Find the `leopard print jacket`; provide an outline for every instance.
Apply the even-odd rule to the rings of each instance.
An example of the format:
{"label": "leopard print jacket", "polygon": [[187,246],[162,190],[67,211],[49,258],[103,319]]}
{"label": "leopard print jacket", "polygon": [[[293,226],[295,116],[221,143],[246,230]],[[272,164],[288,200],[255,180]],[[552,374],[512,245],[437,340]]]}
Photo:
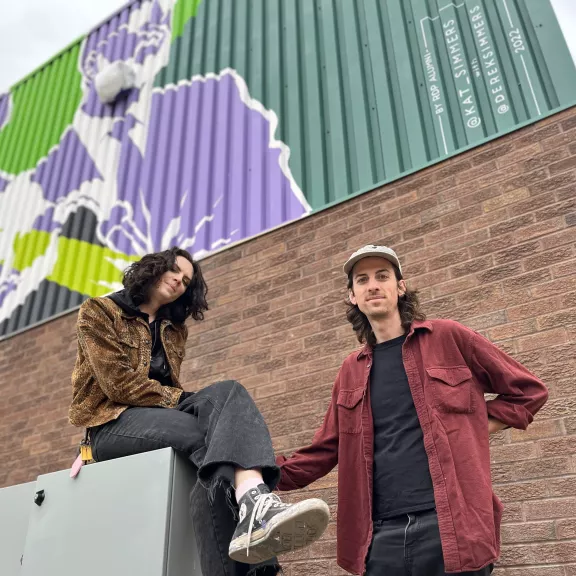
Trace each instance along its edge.
{"label": "leopard print jacket", "polygon": [[108,297],[88,299],[80,308],[77,323],[78,348],[76,361],[72,376],[73,398],[69,410],[69,421],[77,427],[93,427],[115,419],[130,406],[161,407],[175,407],[183,391],[179,379],[181,365],[185,352],[185,345],[188,333],[186,326],[173,323],[166,319],[161,320],[160,333],[174,386],[163,386],[157,381],[148,378],[152,344],[150,329],[145,320],[125,312]]}

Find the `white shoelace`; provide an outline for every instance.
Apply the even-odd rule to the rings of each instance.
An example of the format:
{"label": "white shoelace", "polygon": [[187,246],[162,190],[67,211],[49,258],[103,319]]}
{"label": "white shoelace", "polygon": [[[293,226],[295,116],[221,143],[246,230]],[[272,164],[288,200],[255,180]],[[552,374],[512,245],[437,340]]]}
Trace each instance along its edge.
{"label": "white shoelace", "polygon": [[261,494],[255,497],[256,502],[253,509],[249,524],[247,550],[247,557],[249,553],[251,536],[254,525],[254,520],[261,521],[265,515],[272,506],[277,507],[283,504],[278,495],[271,493],[264,494]]}

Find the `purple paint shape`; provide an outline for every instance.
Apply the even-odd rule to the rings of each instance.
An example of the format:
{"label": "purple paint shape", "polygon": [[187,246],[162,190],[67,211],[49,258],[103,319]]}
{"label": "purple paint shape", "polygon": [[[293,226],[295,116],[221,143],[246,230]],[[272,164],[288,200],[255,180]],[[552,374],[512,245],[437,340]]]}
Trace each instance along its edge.
{"label": "purple paint shape", "polygon": [[[2,306],[5,299],[10,293],[17,289],[18,286],[14,278],[19,276],[19,272],[17,270],[13,269],[11,274],[6,281],[0,283],[0,307]],[[4,265],[0,264],[0,278],[2,273]]]}
{"label": "purple paint shape", "polygon": [[[50,153],[46,159],[39,163],[30,180],[39,184],[42,188],[44,196],[48,201],[55,202],[65,197],[71,192],[78,189],[82,183],[97,179],[101,179],[102,177],[92,159],[74,131],[70,130],[65,135],[57,148]],[[73,166],[69,166],[74,158]]]}
{"label": "purple paint shape", "polygon": [[8,114],[10,106],[10,98],[9,94],[0,95],[0,129],[2,129],[8,118]]}
{"label": "purple paint shape", "polygon": [[1,177],[0,178],[0,193],[5,191],[10,181]]}
{"label": "purple paint shape", "polygon": [[34,222],[32,226],[34,230],[44,231],[50,233],[61,227],[61,224],[54,220],[54,208],[50,207],[45,213],[37,217]]}
{"label": "purple paint shape", "polygon": [[[247,107],[232,76],[227,73],[221,77],[181,85],[166,92],[155,92],[152,99],[147,145],[144,158],[130,139],[128,132],[115,125],[113,135],[121,140],[122,148],[118,176],[118,198],[133,207],[133,216],[130,220],[125,210],[114,211],[109,220],[101,225],[100,231],[106,235],[113,230],[124,229],[126,238],[134,237],[135,227],[149,240],[148,249],[159,250],[166,247],[166,240],[181,244],[195,236],[192,252],[210,251],[227,243],[251,236],[303,215],[306,211],[291,189],[289,180],[279,167],[279,148],[269,148],[269,121],[260,112]],[[125,239],[117,249],[129,254],[138,253]],[[152,226],[148,229],[146,211],[151,213]]]}

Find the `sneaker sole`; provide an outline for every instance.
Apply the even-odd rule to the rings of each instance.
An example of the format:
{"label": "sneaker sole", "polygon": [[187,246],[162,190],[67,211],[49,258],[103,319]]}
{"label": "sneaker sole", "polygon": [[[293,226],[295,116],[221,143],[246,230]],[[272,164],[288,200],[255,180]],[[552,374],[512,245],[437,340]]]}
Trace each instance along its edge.
{"label": "sneaker sole", "polygon": [[274,517],[267,526],[252,533],[249,554],[247,552],[248,536],[244,535],[237,538],[232,541],[229,548],[229,556],[236,561],[249,564],[256,564],[270,559],[276,556],[306,547],[321,537],[327,526],[330,518],[329,507],[325,502],[319,499],[309,499],[291,506],[285,514]]}

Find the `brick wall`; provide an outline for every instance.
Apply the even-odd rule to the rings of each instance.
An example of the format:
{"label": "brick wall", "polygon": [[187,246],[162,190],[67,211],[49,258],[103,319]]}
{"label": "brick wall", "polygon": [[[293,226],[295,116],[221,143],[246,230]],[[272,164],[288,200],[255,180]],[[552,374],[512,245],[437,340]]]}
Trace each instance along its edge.
{"label": "brick wall", "polygon": [[[209,258],[204,264],[210,286],[211,310],[203,324],[192,327],[182,376],[191,391],[224,377],[239,379],[252,393],[270,425],[276,449],[286,453],[309,442],[326,409],[334,376],[342,360],[357,345],[344,318],[342,262],[351,251],[368,242],[388,243],[399,252],[412,286],[420,287],[429,315],[452,317],[482,332],[540,376],[550,387],[550,400],[527,432],[508,430],[492,438],[493,477],[496,490],[506,505],[499,576],[576,576],[576,112],[575,108],[437,166]],[[74,318],[72,314],[0,343],[0,487],[31,480],[38,474],[70,466],[79,434],[68,425],[69,377],[75,357]],[[323,540],[286,562],[287,576],[343,574],[335,565],[335,528],[332,524]],[[335,511],[335,472],[310,487],[310,492],[327,500]]]}

